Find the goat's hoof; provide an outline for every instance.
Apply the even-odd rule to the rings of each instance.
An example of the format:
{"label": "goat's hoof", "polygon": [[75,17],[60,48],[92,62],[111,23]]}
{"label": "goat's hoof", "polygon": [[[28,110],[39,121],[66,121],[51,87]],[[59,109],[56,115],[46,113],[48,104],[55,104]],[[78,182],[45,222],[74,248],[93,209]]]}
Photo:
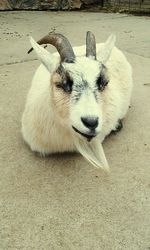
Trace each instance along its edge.
{"label": "goat's hoof", "polygon": [[112,130],[112,133],[116,134],[118,132],[123,128],[123,124],[121,120],[122,119],[119,119],[115,130]]}

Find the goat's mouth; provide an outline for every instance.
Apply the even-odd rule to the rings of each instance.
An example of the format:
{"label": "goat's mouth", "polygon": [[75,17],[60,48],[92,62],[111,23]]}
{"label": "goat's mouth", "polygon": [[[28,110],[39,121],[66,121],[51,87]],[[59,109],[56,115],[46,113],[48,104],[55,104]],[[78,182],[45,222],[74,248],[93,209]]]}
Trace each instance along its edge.
{"label": "goat's mouth", "polygon": [[95,136],[96,138],[97,133],[94,131],[91,132],[87,134],[83,133],[73,126],[71,127],[75,130],[74,131],[78,133],[84,137],[89,141],[91,141]]}

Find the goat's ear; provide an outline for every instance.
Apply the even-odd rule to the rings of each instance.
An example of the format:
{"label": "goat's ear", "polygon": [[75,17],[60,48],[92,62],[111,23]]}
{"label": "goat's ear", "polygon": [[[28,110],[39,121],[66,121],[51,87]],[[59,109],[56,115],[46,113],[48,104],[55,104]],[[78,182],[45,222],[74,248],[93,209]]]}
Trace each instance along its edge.
{"label": "goat's ear", "polygon": [[110,56],[113,48],[114,48],[116,40],[116,36],[113,34],[109,36],[109,37],[97,53],[99,61],[100,61],[104,64],[106,63]]}
{"label": "goat's ear", "polygon": [[53,72],[56,69],[58,61],[56,57],[49,52],[41,46],[31,37],[30,38],[30,42],[37,55],[38,58],[43,64],[47,69],[49,72]]}

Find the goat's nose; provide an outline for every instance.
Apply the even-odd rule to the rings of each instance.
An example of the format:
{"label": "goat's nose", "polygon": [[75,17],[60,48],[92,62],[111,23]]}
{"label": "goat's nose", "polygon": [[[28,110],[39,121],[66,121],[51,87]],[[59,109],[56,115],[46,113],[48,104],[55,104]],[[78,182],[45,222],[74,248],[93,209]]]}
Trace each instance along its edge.
{"label": "goat's nose", "polygon": [[86,127],[90,129],[95,129],[98,125],[98,117],[92,116],[88,117],[81,117],[81,120]]}

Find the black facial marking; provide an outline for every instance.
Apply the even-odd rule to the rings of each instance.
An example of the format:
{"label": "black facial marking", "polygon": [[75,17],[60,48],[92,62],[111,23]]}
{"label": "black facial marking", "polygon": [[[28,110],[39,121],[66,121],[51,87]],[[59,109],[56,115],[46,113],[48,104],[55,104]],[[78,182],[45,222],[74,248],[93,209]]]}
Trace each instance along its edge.
{"label": "black facial marking", "polygon": [[96,90],[94,90],[93,93],[96,100],[98,103],[98,95]]}
{"label": "black facial marking", "polygon": [[64,91],[67,92],[71,93],[72,92],[73,80],[69,77],[67,77],[65,82],[64,85]]}
{"label": "black facial marking", "polygon": [[76,102],[80,99],[82,93],[80,92],[76,92],[73,97],[72,99],[75,103]]}
{"label": "black facial marking", "polygon": [[59,88],[64,89],[62,90],[68,93],[71,93],[72,91],[73,81],[69,75],[68,72],[67,73],[61,64],[57,70],[57,73],[61,75],[62,80],[58,85],[57,83],[57,88]]}
{"label": "black facial marking", "polygon": [[103,91],[108,83],[109,81],[108,77],[107,76],[107,69],[102,63],[102,66],[100,74],[97,79],[96,84],[98,88],[99,91]]}
{"label": "black facial marking", "polygon": [[88,86],[88,82],[86,80],[82,79],[82,83],[84,87],[85,90]]}
{"label": "black facial marking", "polygon": [[73,90],[74,92],[74,94],[72,100],[76,102],[79,100],[83,92],[88,86],[87,80],[86,82],[83,78],[82,81],[81,79],[82,83],[81,85],[80,83],[75,85]]}

